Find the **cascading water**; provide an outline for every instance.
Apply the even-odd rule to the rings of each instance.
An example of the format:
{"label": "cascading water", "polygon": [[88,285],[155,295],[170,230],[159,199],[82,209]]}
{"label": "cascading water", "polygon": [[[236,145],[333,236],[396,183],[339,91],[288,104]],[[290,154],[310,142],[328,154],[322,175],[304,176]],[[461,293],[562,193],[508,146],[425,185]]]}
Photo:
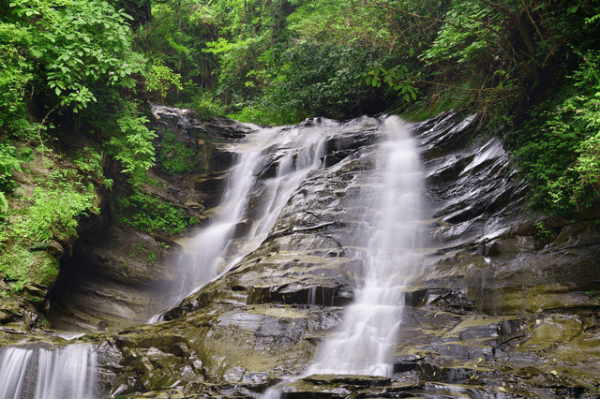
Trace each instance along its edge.
{"label": "cascading water", "polygon": [[[203,228],[185,244],[185,256],[180,257],[180,285],[173,290],[172,303],[176,303],[226,272],[245,256],[257,248],[266,237],[276,221],[279,213],[295,189],[311,170],[322,166],[325,152],[326,126],[335,122],[325,120],[315,129],[309,124],[292,127],[274,128],[261,128],[254,125],[255,131],[236,143],[230,144],[230,150],[234,155],[234,165],[229,172],[226,189],[213,222],[210,226]],[[149,319],[150,323],[158,321],[161,317],[157,315]],[[271,176],[266,179],[257,179],[261,176]]]}
{"label": "cascading water", "polygon": [[0,352],[0,398],[96,398],[94,391],[96,387],[96,355],[91,345],[83,344],[74,344],[58,349],[15,347],[5,347]]}
{"label": "cascading water", "polygon": [[[419,196],[421,176],[415,144],[408,130],[399,119],[391,117],[382,124],[382,130],[387,138],[379,147],[378,166],[369,179],[370,184],[361,191],[364,207],[376,211],[374,218],[362,224],[374,228],[362,236],[372,238],[363,245],[365,273],[359,278],[355,304],[349,307],[339,332],[321,348],[318,358],[303,374],[307,375],[320,373],[388,375],[386,356],[401,322],[404,297],[403,288],[411,276],[421,217]],[[230,169],[226,188],[211,225],[202,229],[184,245],[187,262],[181,265],[181,281],[172,290],[173,305],[234,267],[245,256],[259,247],[273,228],[282,209],[303,180],[314,170],[324,165],[326,141],[335,135],[343,135],[343,126],[333,121],[322,120],[317,124],[307,123],[299,126],[267,129],[257,128],[240,141],[226,145],[234,156],[234,166]],[[5,347],[0,352],[0,382],[10,382],[0,388],[0,397],[94,397],[96,358],[94,351],[88,345],[71,345],[52,351],[42,347]],[[309,287],[307,303],[320,304],[325,301],[325,287]]]}
{"label": "cascading water", "polygon": [[382,129],[386,137],[379,147],[378,166],[374,173],[372,189],[361,192],[362,199],[375,209],[374,232],[368,235],[370,239],[364,255],[365,275],[361,286],[356,289],[355,301],[346,311],[344,320],[334,337],[325,342],[315,362],[309,366],[303,375],[322,374],[390,375],[386,357],[401,325],[404,302],[404,289],[414,272],[414,264],[417,256],[415,251],[419,242],[419,226],[422,216],[420,195],[422,175],[415,142],[407,126],[398,117],[389,117],[384,123]]}

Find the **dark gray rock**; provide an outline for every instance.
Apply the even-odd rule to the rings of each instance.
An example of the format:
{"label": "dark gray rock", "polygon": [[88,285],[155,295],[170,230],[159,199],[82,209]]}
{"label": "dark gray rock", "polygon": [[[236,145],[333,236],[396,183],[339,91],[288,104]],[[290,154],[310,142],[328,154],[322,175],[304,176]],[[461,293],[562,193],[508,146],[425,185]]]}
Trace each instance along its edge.
{"label": "dark gray rock", "polygon": [[[376,144],[380,135],[378,119],[355,119],[327,138],[325,166],[310,173],[291,196],[265,240],[222,277],[206,285],[163,313],[163,322],[98,333],[99,348],[105,393],[111,396],[162,397],[261,397],[269,386],[288,398],[408,397],[429,398],[453,398],[594,397],[600,371],[600,234],[600,206],[577,214],[570,219],[531,214],[525,207],[526,184],[520,181],[500,140],[478,137],[474,115],[464,119],[451,112],[414,125],[426,175],[425,198],[431,216],[421,224],[426,239],[414,276],[405,291],[402,326],[387,356],[390,377],[348,376],[300,376],[312,359],[319,343],[329,338],[343,319],[345,306],[353,300],[355,288],[362,283],[363,253],[372,228],[373,206],[369,196],[371,183],[379,179],[376,167]],[[109,280],[132,286],[172,280],[167,260],[148,270],[140,264],[127,269],[116,264],[126,253],[101,241],[80,246],[80,273],[102,269],[98,287],[110,288]],[[228,156],[223,155],[209,173],[168,180],[172,192],[156,194],[194,210],[208,221],[224,184]],[[195,130],[222,138],[223,143],[214,146],[216,152],[226,153],[226,141],[236,141],[250,128],[230,121],[198,122],[188,111],[152,106],[158,122],[170,124],[191,147]],[[281,156],[274,148],[267,163],[253,173],[261,180],[273,177]],[[251,212],[236,228],[241,236],[252,226],[254,216]],[[248,200],[259,207],[265,188],[258,185]],[[325,120],[309,119],[302,126],[319,126]],[[83,304],[83,297],[70,296],[72,303]]]}

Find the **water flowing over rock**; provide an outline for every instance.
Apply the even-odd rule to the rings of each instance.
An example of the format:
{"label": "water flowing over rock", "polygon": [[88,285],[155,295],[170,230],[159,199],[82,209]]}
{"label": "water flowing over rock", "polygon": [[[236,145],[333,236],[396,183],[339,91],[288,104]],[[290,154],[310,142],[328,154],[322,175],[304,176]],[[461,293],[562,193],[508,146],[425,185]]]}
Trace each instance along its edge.
{"label": "water flowing over rock", "polygon": [[[525,206],[526,185],[520,181],[499,139],[478,135],[474,116],[463,118],[452,112],[410,126],[418,156],[391,158],[394,133],[387,129],[394,119],[364,117],[343,123],[315,118],[293,127],[263,128],[223,120],[208,124],[197,122],[189,112],[155,105],[155,125],[177,131],[179,139],[194,147],[211,146],[213,165],[200,174],[169,176],[156,172],[169,188],[155,194],[195,213],[201,221],[187,238],[143,235],[130,231],[137,243],[169,243],[172,248],[161,253],[154,265],[146,266],[136,254],[137,268],[121,270],[127,251],[94,239],[127,236],[128,230],[112,225],[83,240],[74,250],[74,255],[60,274],[75,286],[64,286],[54,294],[67,312],[59,317],[93,329],[100,319],[110,321],[109,328],[75,340],[93,344],[97,356],[98,396],[175,397],[262,397],[272,387],[288,398],[406,397],[445,398],[596,397],[600,374],[600,234],[600,207],[583,211],[567,219],[530,213]],[[389,285],[385,305],[392,310],[387,335],[374,334],[382,344],[378,356],[359,366],[323,366],[319,354],[341,337],[349,320],[355,328],[380,311],[355,318],[353,308],[368,303],[370,264],[389,264],[394,271],[372,280]],[[25,338],[46,344],[49,331],[10,318],[0,328],[2,344],[15,344]],[[72,295],[88,285],[100,294],[103,282],[109,282],[104,305],[98,307],[89,297]],[[399,205],[416,175],[423,177],[423,186],[414,185],[420,210]],[[219,142],[198,144],[194,129],[220,137]],[[180,278],[188,265],[202,268],[182,288]],[[403,161],[402,174],[386,174],[385,167]],[[127,309],[147,311],[126,324]],[[160,321],[149,325],[139,320],[160,312]],[[222,224],[221,238],[201,236]],[[387,240],[412,249],[408,258]],[[193,252],[207,243],[210,257]],[[95,270],[102,274],[99,287],[92,284]],[[405,181],[396,192],[388,179]],[[420,241],[413,244],[405,232],[416,233]],[[398,219],[389,209],[408,213]],[[398,146],[408,152],[410,140]],[[149,306],[152,293],[160,299]],[[253,157],[253,168],[243,163]],[[363,326],[376,329],[375,322]]]}
{"label": "water flowing over rock", "polygon": [[382,127],[382,133],[388,137],[378,148],[377,166],[370,174],[371,185],[361,190],[362,206],[375,211],[374,217],[364,220],[365,226],[374,225],[372,229],[361,229],[355,233],[365,238],[364,269],[361,285],[356,288],[355,302],[345,310],[344,320],[335,336],[327,340],[314,363],[305,371],[304,375],[325,374],[391,375],[387,354],[397,335],[402,323],[402,311],[404,307],[404,288],[414,274],[413,270],[418,262],[416,250],[421,245],[419,228],[423,218],[421,194],[422,175],[415,143],[408,127],[394,117],[386,119]]}
{"label": "water flowing over rock", "polygon": [[0,352],[0,375],[2,382],[0,389],[0,398],[95,398],[96,380],[96,357],[91,345],[72,345],[61,348],[45,348],[41,346],[27,347],[4,347]]}
{"label": "water flowing over rock", "polygon": [[210,225],[199,230],[185,245],[185,252],[177,262],[179,280],[175,280],[172,303],[177,303],[188,295],[197,291],[203,285],[229,270],[246,255],[255,250],[262,243],[273,226],[280,212],[292,193],[309,172],[322,166],[325,153],[325,137],[320,129],[314,129],[309,125],[295,127],[262,129],[255,126],[256,132],[229,146],[228,151],[233,154],[233,166],[228,173],[227,184],[217,211]]}

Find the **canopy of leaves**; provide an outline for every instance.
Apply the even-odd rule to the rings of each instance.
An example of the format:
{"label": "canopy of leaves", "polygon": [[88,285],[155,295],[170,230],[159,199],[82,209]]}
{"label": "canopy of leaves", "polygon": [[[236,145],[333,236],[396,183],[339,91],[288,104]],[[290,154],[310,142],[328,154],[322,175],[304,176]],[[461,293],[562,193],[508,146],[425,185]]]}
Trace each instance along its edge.
{"label": "canopy of leaves", "polygon": [[0,0],[0,134],[41,142],[52,136],[52,122],[67,122],[93,134],[124,173],[137,173],[154,164],[153,135],[133,98],[195,108],[204,119],[221,113],[243,120],[266,124],[295,123],[306,117],[318,115],[342,119],[387,110],[438,110],[441,101],[480,113],[481,125],[492,131],[501,124],[514,132],[507,137],[526,174],[538,189],[537,196],[550,196],[557,209],[568,209],[589,203],[595,187],[597,152],[595,84],[583,76],[597,69],[599,3],[595,0],[423,0],[418,2],[401,0]]}

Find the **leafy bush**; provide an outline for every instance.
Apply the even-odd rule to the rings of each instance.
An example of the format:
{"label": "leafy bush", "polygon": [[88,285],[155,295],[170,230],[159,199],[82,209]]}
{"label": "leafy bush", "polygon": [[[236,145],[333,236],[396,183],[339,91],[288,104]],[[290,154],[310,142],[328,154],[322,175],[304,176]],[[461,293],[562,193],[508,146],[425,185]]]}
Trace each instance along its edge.
{"label": "leafy bush", "polygon": [[0,193],[10,194],[16,186],[16,184],[13,180],[13,170],[21,171],[20,165],[22,161],[16,154],[16,148],[7,142],[0,142]]}
{"label": "leafy bush", "polygon": [[39,186],[34,189],[33,205],[26,210],[24,215],[17,216],[13,222],[12,231],[14,237],[44,242],[54,237],[66,235],[77,236],[78,218],[87,215],[88,212],[99,213],[99,210],[95,204],[96,197],[93,191],[93,186],[84,187],[83,185],[67,181],[60,182],[50,189],[43,188]]}
{"label": "leafy bush", "polygon": [[304,40],[291,47],[282,46],[263,53],[261,60],[265,62],[265,70],[255,70],[248,73],[249,77],[266,79],[265,74],[269,74],[269,83],[264,89],[261,98],[239,103],[244,107],[240,111],[229,116],[251,122],[276,124],[293,123],[312,115],[320,115],[332,118],[337,118],[366,112],[369,107],[379,102],[372,86],[363,85],[360,74],[373,66],[372,55],[370,51],[338,43],[322,43]]}
{"label": "leafy bush", "polygon": [[8,211],[8,203],[6,195],[13,192],[17,185],[13,178],[13,172],[16,171],[21,172],[21,164],[30,160],[31,152],[23,151],[18,151],[11,143],[0,141],[0,216]]}
{"label": "leafy bush", "polygon": [[529,180],[533,183],[532,206],[551,212],[567,213],[582,206],[590,206],[593,200],[600,192],[600,52],[588,52],[583,58],[580,68],[570,77],[570,84],[566,85],[558,96],[546,102],[532,112],[532,118],[518,134],[518,148],[515,154]]}
{"label": "leafy bush", "polygon": [[160,147],[159,154],[160,165],[163,170],[171,174],[192,173],[202,169],[197,156],[193,149],[178,141],[173,131],[167,130],[164,134]]}
{"label": "leafy bush", "polygon": [[153,142],[157,135],[145,126],[149,121],[146,117],[138,116],[135,103],[129,102],[123,102],[123,108],[120,112],[117,122],[120,130],[112,136],[107,144],[110,152],[121,164],[123,173],[132,173],[138,171],[145,171],[154,165],[155,159],[155,151]]}
{"label": "leafy bush", "polygon": [[12,23],[8,23],[0,22],[0,129],[4,126],[13,131],[17,131],[28,125],[25,114],[25,106],[24,97],[26,86],[33,77],[32,73],[33,67],[31,60],[27,60],[27,48],[31,43],[32,39],[30,30]]}
{"label": "leafy bush", "polygon": [[169,67],[163,64],[162,60],[156,60],[149,68],[146,74],[146,87],[148,91],[160,93],[161,102],[163,102],[169,90],[173,87],[179,90],[183,89],[181,82],[181,75],[173,72]]}
{"label": "leafy bush", "polygon": [[132,32],[127,22],[131,17],[122,11],[117,11],[109,2],[98,0],[74,0],[66,3],[60,0],[13,0],[10,5],[14,14],[23,22],[31,24],[33,43],[31,55],[45,66],[44,75],[48,86],[54,93],[62,106],[70,106],[75,113],[96,100],[94,93],[97,84],[104,86],[116,85],[133,89],[135,82],[132,75],[143,71],[145,61],[141,55],[131,51]]}
{"label": "leafy bush", "polygon": [[156,233],[179,234],[188,226],[190,226],[197,222],[194,218],[186,217],[183,211],[160,199],[149,194],[143,192],[138,189],[134,189],[134,194],[116,199],[116,219],[120,223],[148,233]]}
{"label": "leafy bush", "polygon": [[191,108],[194,109],[197,116],[200,120],[208,121],[212,119],[213,117],[221,115],[225,115],[227,112],[226,108],[223,104],[219,97],[216,96],[212,93],[207,91],[203,91],[193,96]]}

